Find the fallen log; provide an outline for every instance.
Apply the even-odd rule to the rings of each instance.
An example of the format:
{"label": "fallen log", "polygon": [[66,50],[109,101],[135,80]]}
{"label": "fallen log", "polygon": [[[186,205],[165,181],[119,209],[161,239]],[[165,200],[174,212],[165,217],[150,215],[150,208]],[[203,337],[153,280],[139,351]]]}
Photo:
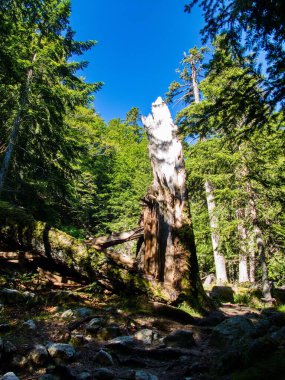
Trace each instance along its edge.
{"label": "fallen log", "polygon": [[97,250],[103,250],[109,247],[127,242],[133,240],[135,240],[143,236],[144,232],[144,228],[143,227],[139,227],[125,232],[117,233],[113,233],[109,235],[103,236],[96,238],[90,238],[84,242],[86,243],[86,244],[91,246]]}

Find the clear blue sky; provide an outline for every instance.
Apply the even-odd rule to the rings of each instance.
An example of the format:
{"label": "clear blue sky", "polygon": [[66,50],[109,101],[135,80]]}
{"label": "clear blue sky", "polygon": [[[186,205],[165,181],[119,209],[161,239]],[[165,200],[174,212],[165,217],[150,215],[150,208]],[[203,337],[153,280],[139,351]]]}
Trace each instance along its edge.
{"label": "clear blue sky", "polygon": [[[159,96],[163,97],[171,81],[177,79],[175,71],[185,52],[194,46],[201,46],[199,31],[202,27],[202,19],[199,8],[189,15],[183,12],[184,6],[189,0],[72,0],[72,7],[71,26],[76,32],[75,39],[80,40],[95,39],[99,43],[83,57],[90,62],[88,67],[83,74],[88,82],[103,81],[105,84],[102,90],[96,94],[95,106],[96,110],[106,121],[118,117],[124,119],[126,114],[131,107],[138,106],[142,114],[146,114],[150,112],[151,103]],[[174,107],[172,114],[177,113]]]}

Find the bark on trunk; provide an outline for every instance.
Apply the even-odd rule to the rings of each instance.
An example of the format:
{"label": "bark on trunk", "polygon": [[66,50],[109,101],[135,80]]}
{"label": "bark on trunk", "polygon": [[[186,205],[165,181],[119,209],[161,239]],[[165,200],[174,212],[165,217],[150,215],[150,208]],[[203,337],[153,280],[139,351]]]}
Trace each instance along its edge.
{"label": "bark on trunk", "polygon": [[248,270],[247,239],[247,231],[244,225],[244,210],[239,208],[236,212],[238,220],[239,220],[237,229],[240,241],[239,265],[239,283],[244,283],[249,281]]}
{"label": "bark on trunk", "polygon": [[197,257],[186,186],[186,176],[181,143],[177,134],[177,127],[173,122],[168,107],[159,97],[152,105],[152,115],[142,118],[147,134],[149,142],[149,151],[154,177],[154,182],[144,200],[145,204],[142,221],[144,228],[144,248],[140,258],[140,265],[148,279],[161,284],[164,295],[171,301],[177,301],[183,298],[193,303],[207,305],[207,299],[203,289],[199,275]]}
{"label": "bark on trunk", "polygon": [[[14,149],[18,136],[19,129],[22,118],[23,111],[28,101],[28,95],[33,75],[33,70],[34,69],[30,68],[27,73],[26,82],[23,86],[20,97],[19,108],[16,116],[13,122],[12,129],[10,137],[4,156],[1,167],[0,174],[0,196],[3,191],[8,171],[12,157]],[[31,61],[31,65],[36,60],[36,54],[34,54]]]}
{"label": "bark on trunk", "polygon": [[[220,252],[219,247],[220,236],[218,230],[218,219],[215,213],[216,206],[214,194],[214,188],[211,182],[207,179],[204,184],[209,217],[210,221],[210,225],[212,245],[213,250],[215,267],[217,284],[220,285],[228,283],[228,279],[226,269],[226,261],[224,255]],[[194,61],[191,64],[191,70],[192,82],[194,98],[194,101],[197,105],[200,101],[200,95],[198,86],[197,71]],[[206,141],[205,135],[200,134],[200,141]]]}
{"label": "bark on trunk", "polygon": [[[272,299],[271,291],[269,282],[268,277],[268,270],[266,260],[265,250],[265,246],[261,229],[260,229],[258,220],[257,215],[257,211],[254,199],[252,195],[251,194],[250,203],[249,201],[250,212],[252,220],[253,228],[256,240],[257,247],[259,260],[260,260],[262,275],[262,285],[263,295],[265,299]],[[251,191],[250,183],[249,185],[248,183],[249,189]]]}
{"label": "bark on trunk", "polygon": [[255,283],[256,262],[255,251],[255,241],[253,233],[251,233],[249,239],[249,278],[251,283]]}
{"label": "bark on trunk", "polygon": [[218,232],[218,219],[215,214],[215,210],[216,206],[213,192],[213,188],[211,182],[207,180],[205,183],[206,197],[207,203],[210,222],[211,233],[212,245],[213,249],[217,284],[220,285],[228,283],[228,280],[226,270],[226,261],[224,255],[219,252],[219,246],[220,236]]}

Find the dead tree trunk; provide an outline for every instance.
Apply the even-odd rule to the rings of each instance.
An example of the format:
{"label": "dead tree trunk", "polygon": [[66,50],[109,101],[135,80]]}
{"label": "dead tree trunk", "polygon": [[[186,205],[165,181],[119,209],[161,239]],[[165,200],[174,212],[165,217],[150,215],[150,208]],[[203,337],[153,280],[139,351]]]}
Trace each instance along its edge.
{"label": "dead tree trunk", "polygon": [[147,134],[149,142],[149,152],[154,178],[153,184],[144,199],[145,205],[141,224],[144,228],[144,243],[140,258],[140,267],[149,280],[154,283],[159,283],[164,296],[172,301],[185,299],[191,303],[207,304],[208,300],[203,290],[199,274],[193,230],[191,221],[186,182],[186,175],[181,144],[177,132],[177,127],[173,122],[168,107],[160,97],[152,105],[152,114],[142,118]]}

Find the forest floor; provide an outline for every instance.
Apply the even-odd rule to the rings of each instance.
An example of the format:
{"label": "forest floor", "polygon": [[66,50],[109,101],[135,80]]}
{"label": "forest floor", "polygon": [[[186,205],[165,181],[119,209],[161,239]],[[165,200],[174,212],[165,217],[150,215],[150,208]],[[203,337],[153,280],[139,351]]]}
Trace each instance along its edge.
{"label": "forest floor", "polygon": [[[61,284],[57,286],[48,283],[42,284],[32,275],[15,274],[12,278],[2,272],[0,287],[0,356],[1,360],[0,375],[13,371],[21,380],[36,379],[46,380],[91,379],[170,380],[251,379],[285,379],[285,314],[273,309],[256,309],[229,303],[223,304],[214,312],[206,317],[196,316],[191,324],[181,322],[180,313],[172,313],[171,318],[163,313],[154,315],[146,310],[145,299],[134,298],[130,295],[118,296],[106,291],[101,291],[76,284]],[[60,354],[52,356],[48,348],[55,343],[63,343],[65,349],[71,348],[71,355]],[[32,354],[39,345],[50,354]]]}

